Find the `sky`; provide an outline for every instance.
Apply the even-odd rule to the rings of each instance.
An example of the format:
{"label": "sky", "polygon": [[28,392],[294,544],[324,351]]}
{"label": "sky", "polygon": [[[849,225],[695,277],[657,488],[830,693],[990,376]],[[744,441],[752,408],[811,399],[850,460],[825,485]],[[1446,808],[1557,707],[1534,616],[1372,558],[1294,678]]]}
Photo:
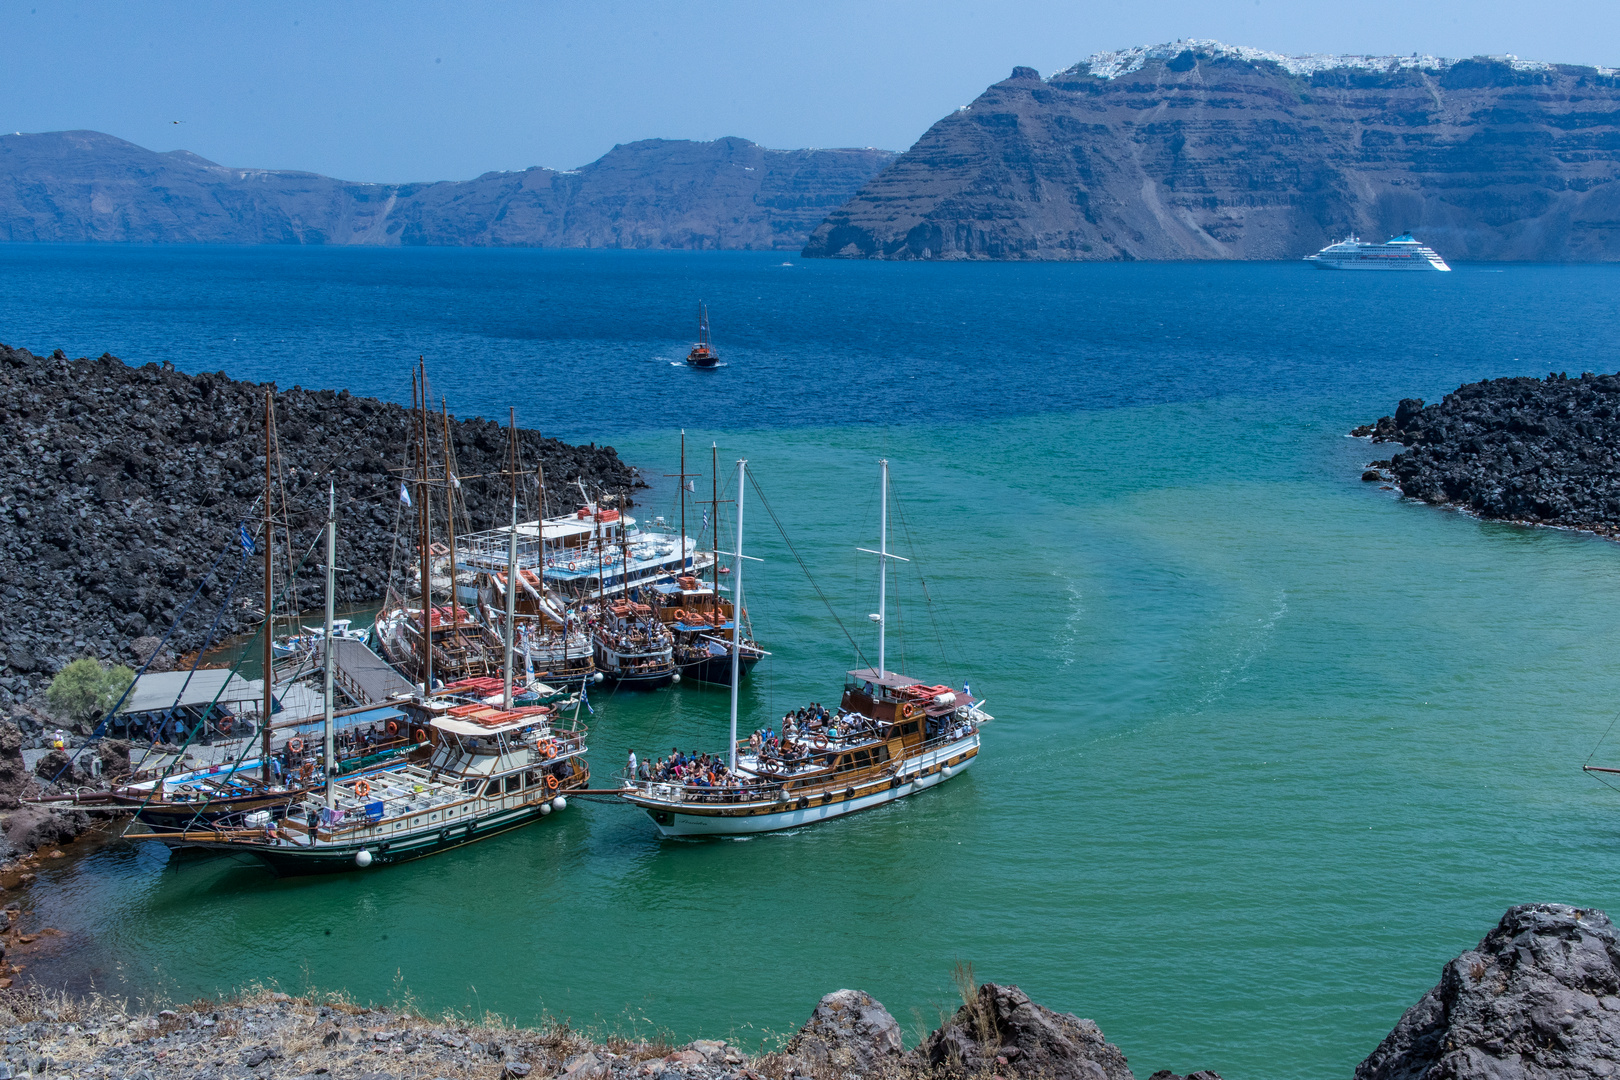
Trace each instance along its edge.
{"label": "sky", "polygon": [[1529,3],[1494,0],[1085,0],[987,3],[964,0],[790,2],[606,0],[498,2],[188,2],[56,3],[45,0],[0,0],[0,33],[10,61],[0,100],[0,129],[7,131],[99,130],[156,150],[187,149],[225,165],[309,170],[349,180],[387,182],[469,178],[488,171],[585,165],[620,143],[646,138],[712,139],[735,134],[774,148],[867,146],[904,150],[937,120],[1022,64],[1049,75],[1097,51],[1197,37],[1277,51],[1463,56],[1512,53],[1526,59],[1620,66],[1620,3],[1610,0]]}

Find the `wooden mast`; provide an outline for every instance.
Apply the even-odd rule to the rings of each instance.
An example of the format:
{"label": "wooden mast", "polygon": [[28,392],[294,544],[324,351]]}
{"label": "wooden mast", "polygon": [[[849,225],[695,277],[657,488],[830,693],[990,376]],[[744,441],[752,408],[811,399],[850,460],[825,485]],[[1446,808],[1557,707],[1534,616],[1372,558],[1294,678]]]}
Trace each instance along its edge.
{"label": "wooden mast", "polygon": [[337,757],[335,749],[333,627],[335,608],[335,560],[336,524],[335,483],[329,481],[329,510],[326,541],[327,555],[323,660],[324,709],[323,744],[323,772],[325,780],[325,804],[330,809],[336,807],[336,793],[335,789]]}
{"label": "wooden mast", "polygon": [[712,460],[711,466],[712,480],[712,493],[711,508],[713,517],[711,523],[711,575],[713,590],[713,610],[717,615],[722,614],[719,579],[718,544],[719,510],[718,489],[718,466],[717,443],[711,442]]}
{"label": "wooden mast", "polygon": [[515,408],[509,407],[509,425],[511,512],[508,545],[507,579],[505,593],[505,620],[503,650],[503,710],[510,711],[513,703],[512,685],[515,636],[515,611],[519,569],[517,562],[518,487],[515,417]]}
{"label": "wooden mast", "polygon": [[273,627],[273,537],[271,463],[271,447],[273,427],[273,388],[265,390],[265,451],[263,556],[264,560],[264,636],[262,645],[263,683],[262,726],[262,778],[267,787],[272,781],[271,761],[273,653],[272,649]]}
{"label": "wooden mast", "polygon": [[736,769],[737,742],[738,702],[740,678],[740,648],[741,616],[743,597],[743,554],[742,550],[745,495],[746,459],[739,459],[738,464],[738,497],[736,501],[738,512],[735,540],[736,551],[735,556],[733,590],[734,615],[731,646],[730,699],[730,722],[728,752],[728,766],[734,773]]}
{"label": "wooden mast", "polygon": [[420,451],[419,522],[422,632],[423,636],[423,696],[432,694],[433,678],[430,546],[431,542],[428,490],[428,459],[425,357],[419,356],[419,443]]}

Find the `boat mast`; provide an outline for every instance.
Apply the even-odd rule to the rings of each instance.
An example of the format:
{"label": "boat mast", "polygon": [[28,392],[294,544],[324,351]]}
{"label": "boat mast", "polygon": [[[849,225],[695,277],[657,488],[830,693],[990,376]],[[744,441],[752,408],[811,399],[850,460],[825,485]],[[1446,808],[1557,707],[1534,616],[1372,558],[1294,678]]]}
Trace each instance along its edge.
{"label": "boat mast", "polygon": [[336,524],[335,485],[329,480],[329,513],[327,527],[327,563],[324,634],[324,755],[323,772],[325,779],[325,802],[328,809],[336,807],[335,775],[336,767],[334,716],[333,626],[335,610],[335,558]]}
{"label": "boat mast", "polygon": [[448,422],[447,403],[441,396],[441,409],[443,424],[443,456],[445,472],[447,521],[449,547],[449,568],[452,636],[459,647],[459,620],[456,591],[456,544],[454,498],[455,483],[451,468],[451,448]]}
{"label": "boat mast", "polygon": [[717,443],[711,442],[712,461],[711,465],[712,487],[712,496],[711,507],[713,518],[711,522],[711,575],[713,590],[713,610],[717,613],[721,611],[721,599],[719,595],[718,532],[719,525],[718,474]]}
{"label": "boat mast", "polygon": [[880,678],[886,675],[885,645],[886,641],[886,571],[888,559],[887,546],[887,508],[888,460],[883,458],[880,462],[881,474],[880,497],[880,588],[878,621],[879,631],[878,665]]}
{"label": "boat mast", "polygon": [[517,586],[517,533],[518,517],[516,451],[515,408],[509,407],[509,432],[512,458],[511,465],[511,514],[508,549],[508,564],[505,594],[505,622],[503,648],[503,711],[510,711],[512,707],[513,657],[515,633],[515,603]]}
{"label": "boat mast", "polygon": [[742,547],[746,460],[741,458],[738,462],[738,491],[737,502],[738,516],[735,538],[736,548],[734,563],[733,602],[734,608],[731,650],[730,724],[728,748],[730,770],[735,774],[737,749],[738,697],[739,684],[741,619],[743,596],[742,574],[744,557]]}
{"label": "boat mast", "polygon": [[262,734],[262,778],[267,787],[272,780],[271,763],[271,726],[273,705],[272,690],[273,664],[272,642],[273,628],[273,562],[272,555],[274,527],[271,511],[271,447],[273,424],[273,389],[267,389],[265,393],[265,424],[264,535],[264,635],[262,657],[263,673]]}
{"label": "boat mast", "polygon": [[421,578],[421,604],[423,643],[423,696],[431,695],[433,679],[431,582],[430,549],[431,543],[429,505],[427,419],[425,357],[419,357],[420,380],[419,413],[420,478],[419,483],[419,527]]}
{"label": "boat mast", "polygon": [[681,544],[680,548],[681,564],[681,573],[685,574],[688,569],[687,565],[685,515],[685,497],[686,491],[685,456],[684,448],[685,436],[684,429],[681,429],[681,447],[679,485],[681,532]]}

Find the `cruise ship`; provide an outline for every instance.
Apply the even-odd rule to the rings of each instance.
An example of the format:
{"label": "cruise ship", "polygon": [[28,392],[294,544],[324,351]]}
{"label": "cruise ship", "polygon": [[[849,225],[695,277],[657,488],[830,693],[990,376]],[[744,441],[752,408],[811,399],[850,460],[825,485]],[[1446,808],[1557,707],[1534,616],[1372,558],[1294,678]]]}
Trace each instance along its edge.
{"label": "cruise ship", "polygon": [[1419,242],[1408,232],[1383,243],[1367,243],[1352,235],[1304,259],[1322,269],[1393,271],[1450,271],[1450,267],[1433,249]]}

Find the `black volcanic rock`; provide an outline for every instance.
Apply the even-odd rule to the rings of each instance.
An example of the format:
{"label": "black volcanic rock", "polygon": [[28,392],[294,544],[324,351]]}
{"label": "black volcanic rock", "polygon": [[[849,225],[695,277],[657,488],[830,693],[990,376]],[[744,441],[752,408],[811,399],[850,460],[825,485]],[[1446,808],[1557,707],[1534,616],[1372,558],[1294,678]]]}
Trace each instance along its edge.
{"label": "black volcanic rock", "polygon": [[486,174],[473,180],[402,184],[351,183],[310,173],[223,167],[183,150],[159,154],[99,132],[0,135],[0,239],[19,242],[86,242],[772,249],[797,250],[817,224],[895,157],[888,151],[869,149],[770,150],[736,137],[707,142],[645,140],[616,147],[600,160],[567,173],[544,168]]}
{"label": "black volcanic rock", "polygon": [[918,1072],[945,1077],[1023,1077],[1032,1080],[1134,1080],[1123,1053],[1105,1039],[1094,1021],[1055,1012],[1034,1002],[1017,987],[987,983],[978,987],[974,1001],[963,1005],[945,1025],[935,1031],[911,1053]]}
{"label": "black volcanic rock", "polygon": [[1602,912],[1554,904],[1535,904],[1512,907],[1475,949],[1463,953],[1444,967],[1439,983],[1404,1014],[1392,1032],[1355,1071],[1356,1080],[1525,1080],[1532,1078],[1612,1076],[1620,1065],[1620,944],[1610,920]]}
{"label": "black volcanic rock", "polygon": [[1403,399],[1395,413],[1351,432],[1379,442],[1401,442],[1408,448],[1386,464],[1405,495],[1433,503],[1457,505],[1486,518],[1578,528],[1620,536],[1620,476],[1613,447],[1620,445],[1620,375],[1584,375],[1574,379],[1555,373],[1542,380],[1522,377],[1491,380],[1464,385],[1435,404],[1426,405],[1419,399]]}
{"label": "black volcanic rock", "polygon": [[[136,369],[109,355],[90,361],[0,347],[0,542],[0,706],[32,696],[69,660],[86,655],[136,666],[151,653],[217,558],[219,567],[167,646],[165,658],[200,647],[220,606],[220,636],[257,627],[262,601],[262,559],[244,559],[234,539],[240,522],[257,530],[264,469],[263,387],[212,373],[189,375],[153,363]],[[338,600],[347,605],[379,600],[391,579],[402,583],[413,562],[410,522],[396,548],[399,471],[407,466],[408,409],[341,391],[294,389],[276,393],[277,428],[296,548],[302,554],[324,521],[327,475],[337,484],[339,523]],[[493,528],[510,512],[506,430],[492,421],[452,418],[450,438],[463,481],[460,493],[472,528]],[[543,463],[550,492],[566,491],[577,477],[626,506],[637,478],[610,447],[572,446],[520,428],[519,459],[529,473]],[[323,579],[316,553],[300,573],[296,600],[306,610],[319,604]],[[433,425],[436,458],[441,428]]]}
{"label": "black volcanic rock", "polygon": [[1042,81],[1024,67],[936,125],[817,229],[804,250],[806,256],[893,259],[1284,259],[1306,256],[1351,230],[1380,239],[1410,228],[1450,260],[1620,260],[1620,84],[1613,69],[1525,63],[1504,59],[1289,57],[1198,41],[1097,56]]}

